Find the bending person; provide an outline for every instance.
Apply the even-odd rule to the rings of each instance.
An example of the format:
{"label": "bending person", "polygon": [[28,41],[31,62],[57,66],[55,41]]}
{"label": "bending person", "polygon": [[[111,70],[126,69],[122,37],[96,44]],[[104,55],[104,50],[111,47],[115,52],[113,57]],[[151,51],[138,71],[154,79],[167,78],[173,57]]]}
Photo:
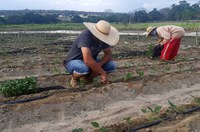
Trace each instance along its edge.
{"label": "bending person", "polygon": [[[97,23],[92,23],[84,22],[84,25],[88,28],[82,32],[76,39],[72,45],[72,47],[67,56],[66,60],[64,61],[64,65],[67,71],[72,75],[70,81],[70,85],[73,87],[77,85],[78,84],[78,80],[83,77],[87,80],[91,80],[95,77],[99,75],[103,84],[108,83],[107,73],[114,71],[116,68],[116,64],[112,59],[112,53],[111,46],[113,46],[117,44],[119,39],[119,34],[117,30],[106,21],[102,20]],[[104,54],[102,58],[100,59],[97,58],[98,55],[102,50]]]}
{"label": "bending person", "polygon": [[150,37],[153,36],[158,38],[158,42],[160,45],[164,45],[164,47],[161,53],[160,58],[160,59],[165,60],[174,60],[178,53],[182,37],[185,35],[185,30],[181,27],[176,26],[172,25],[166,25],[168,26],[154,27],[148,27],[146,31],[146,37]]}

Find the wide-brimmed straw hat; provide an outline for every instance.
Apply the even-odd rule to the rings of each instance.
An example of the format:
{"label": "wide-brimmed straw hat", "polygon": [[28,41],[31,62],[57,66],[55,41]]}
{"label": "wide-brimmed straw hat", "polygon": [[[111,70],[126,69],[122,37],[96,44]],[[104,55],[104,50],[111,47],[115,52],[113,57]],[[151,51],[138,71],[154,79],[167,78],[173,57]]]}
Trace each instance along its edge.
{"label": "wide-brimmed straw hat", "polygon": [[145,33],[146,37],[149,37],[151,32],[158,27],[149,27],[147,28]]}
{"label": "wide-brimmed straw hat", "polygon": [[107,21],[103,20],[98,21],[100,22],[94,23],[84,22],[83,24],[89,29],[92,34],[100,40],[112,46],[112,45],[116,45],[118,43],[119,39],[119,33],[117,29],[110,25]]}

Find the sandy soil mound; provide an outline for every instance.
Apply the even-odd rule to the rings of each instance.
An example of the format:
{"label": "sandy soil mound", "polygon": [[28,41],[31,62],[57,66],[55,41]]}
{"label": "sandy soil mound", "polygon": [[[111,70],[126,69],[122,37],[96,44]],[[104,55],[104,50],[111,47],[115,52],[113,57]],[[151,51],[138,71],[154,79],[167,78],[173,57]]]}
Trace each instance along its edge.
{"label": "sandy soil mound", "polygon": [[80,127],[88,131],[93,130],[89,122],[95,121],[105,126],[117,123],[122,122],[124,117],[132,117],[136,116],[141,115],[140,109],[147,106],[151,106],[158,105],[167,106],[167,100],[171,100],[176,104],[186,103],[192,99],[190,95],[196,96],[200,95],[200,74],[196,72],[187,71],[180,74],[157,76],[150,77],[148,76],[143,79],[139,81],[132,81],[124,83],[122,82],[110,84],[106,86],[97,88],[93,88],[89,90],[84,92],[72,93],[68,93],[64,91],[56,92],[48,98],[41,100],[28,103],[12,105],[8,106],[6,105],[1,106],[0,117],[1,121],[0,128],[4,131],[17,131],[24,132],[28,130],[33,132],[38,131],[59,131],[63,132],[74,130],[72,129]]}

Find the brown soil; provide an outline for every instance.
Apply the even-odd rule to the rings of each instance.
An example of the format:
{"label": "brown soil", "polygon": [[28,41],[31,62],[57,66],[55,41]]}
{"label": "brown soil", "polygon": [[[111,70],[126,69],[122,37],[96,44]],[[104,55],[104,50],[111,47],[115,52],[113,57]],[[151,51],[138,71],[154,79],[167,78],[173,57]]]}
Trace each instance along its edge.
{"label": "brown soil", "polygon": [[[69,75],[65,74],[62,63],[65,53],[62,48],[56,49],[65,43],[58,43],[52,44],[52,42],[48,44],[47,55],[42,51],[40,46],[30,49],[36,51],[32,54],[23,51],[23,54],[0,56],[4,59],[0,60],[1,65],[0,70],[0,81],[17,78],[22,78],[26,76],[36,76],[38,80],[38,86],[44,91],[36,94],[7,98],[0,98],[0,102],[12,101],[34,97],[49,95],[48,97],[43,99],[26,103],[7,105],[0,105],[0,129],[4,132],[14,131],[17,132],[41,132],[45,131],[54,132],[69,132],[76,128],[83,128],[86,132],[95,130],[90,123],[94,121],[99,123],[102,126],[112,127],[113,132],[121,132],[130,130],[123,118],[132,117],[134,121],[132,128],[145,123],[147,120],[146,115],[141,112],[141,108],[152,107],[160,104],[164,108],[170,107],[167,100],[172,101],[175,105],[188,104],[193,99],[190,95],[199,97],[200,93],[200,49],[194,45],[188,46],[189,40],[184,40],[177,58],[175,62],[165,62],[158,59],[153,60],[147,57],[145,53],[146,46],[151,42],[146,42],[142,41],[137,43],[128,36],[124,36],[113,50],[114,58],[117,62],[118,66],[116,72],[109,74],[109,85],[93,84],[82,86],[76,89],[70,88],[68,84]],[[139,131],[153,131],[158,132],[162,131],[179,132],[200,131],[200,112],[196,112],[191,114],[183,116],[179,116],[175,119],[161,123],[161,124]],[[139,75],[137,72],[141,71],[145,74]],[[126,76],[129,74],[133,75],[130,77]],[[47,46],[47,44],[42,46]]]}

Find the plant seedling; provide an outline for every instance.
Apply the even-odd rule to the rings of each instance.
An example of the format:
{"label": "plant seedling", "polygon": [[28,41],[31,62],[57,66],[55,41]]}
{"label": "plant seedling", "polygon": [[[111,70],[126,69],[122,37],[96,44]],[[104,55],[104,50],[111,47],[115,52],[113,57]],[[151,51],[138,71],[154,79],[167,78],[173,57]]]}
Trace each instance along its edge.
{"label": "plant seedling", "polygon": [[125,76],[123,78],[124,81],[127,81],[133,78],[133,75],[130,73],[129,73],[125,74]]}
{"label": "plant seedling", "polygon": [[130,126],[132,122],[131,117],[126,117],[128,118],[123,118]]}
{"label": "plant seedling", "polygon": [[146,55],[150,57],[151,58],[152,58],[153,52],[153,50],[155,46],[154,44],[150,44],[149,46],[148,44]]}
{"label": "plant seedling", "polygon": [[83,129],[82,128],[79,128],[72,130],[72,132],[83,132]]}
{"label": "plant seedling", "polygon": [[91,122],[91,123],[93,127],[98,129],[102,132],[108,132],[108,129],[102,126],[102,127],[98,124],[100,123],[95,122]]}
{"label": "plant seedling", "polygon": [[140,76],[138,77],[143,77],[144,76],[144,72],[142,70],[139,70],[135,72]]}
{"label": "plant seedling", "polygon": [[192,97],[194,102],[199,106],[200,106],[200,97],[196,97],[192,95],[190,96]]}
{"label": "plant seedling", "polygon": [[140,110],[144,113],[147,113],[158,114],[160,111],[162,107],[163,106],[159,106],[157,105],[154,109],[150,107],[147,107],[148,109],[149,110],[143,109]]}
{"label": "plant seedling", "polygon": [[169,109],[178,113],[184,112],[183,111],[183,109],[179,108],[181,107],[178,107],[173,103],[169,100],[168,101],[169,105],[170,105]]}
{"label": "plant seedling", "polygon": [[37,82],[36,78],[32,77],[27,77],[23,79],[7,80],[5,81],[0,83],[0,93],[3,93],[5,97],[17,96],[27,94],[31,94],[37,92],[38,88],[36,88],[37,84]]}
{"label": "plant seedling", "polygon": [[151,115],[149,117],[149,122],[152,122],[157,120],[161,120],[161,118],[157,115],[154,114],[158,114],[161,110],[162,106],[158,106],[158,104],[154,109],[150,107],[146,107],[149,109],[142,109],[140,110],[144,113],[150,113]]}

